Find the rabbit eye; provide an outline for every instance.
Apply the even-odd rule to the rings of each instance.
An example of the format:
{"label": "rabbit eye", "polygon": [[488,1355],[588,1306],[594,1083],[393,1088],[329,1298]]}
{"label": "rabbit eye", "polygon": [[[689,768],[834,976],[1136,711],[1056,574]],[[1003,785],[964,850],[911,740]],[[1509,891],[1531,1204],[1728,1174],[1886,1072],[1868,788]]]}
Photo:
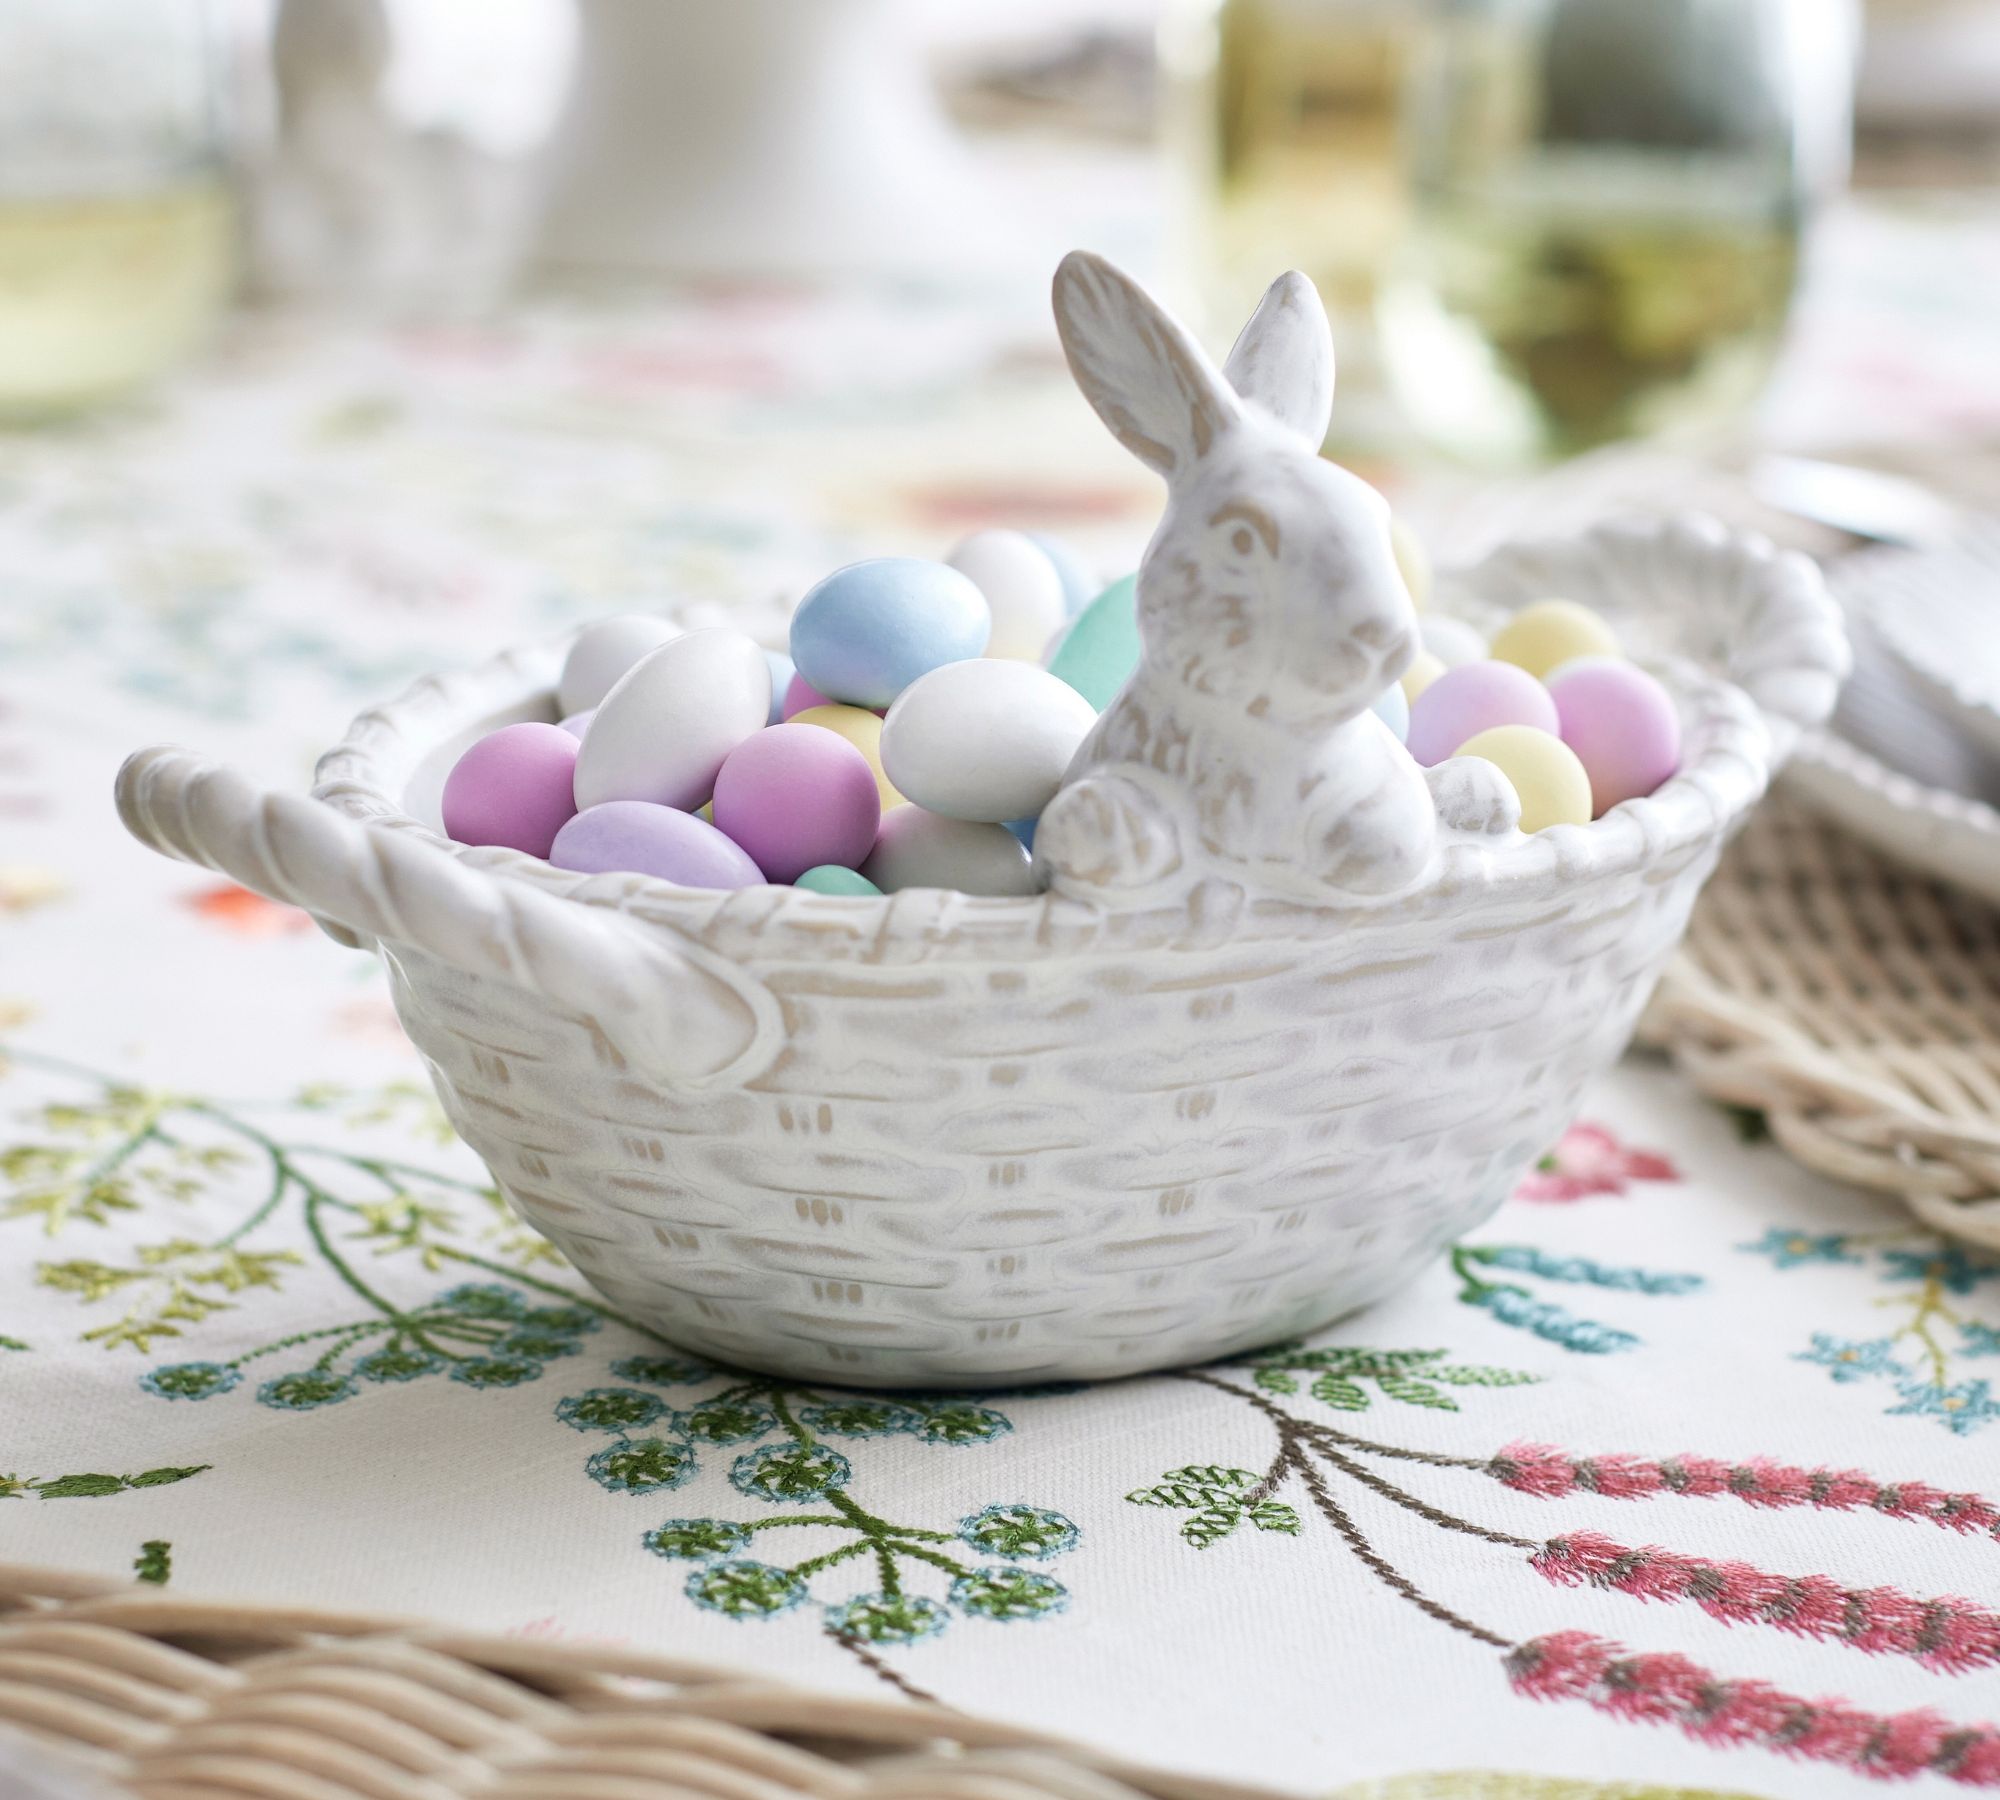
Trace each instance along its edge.
{"label": "rabbit eye", "polygon": [[1239,526],[1232,535],[1231,544],[1236,553],[1242,557],[1250,554],[1254,541],[1253,535],[1247,527]]}

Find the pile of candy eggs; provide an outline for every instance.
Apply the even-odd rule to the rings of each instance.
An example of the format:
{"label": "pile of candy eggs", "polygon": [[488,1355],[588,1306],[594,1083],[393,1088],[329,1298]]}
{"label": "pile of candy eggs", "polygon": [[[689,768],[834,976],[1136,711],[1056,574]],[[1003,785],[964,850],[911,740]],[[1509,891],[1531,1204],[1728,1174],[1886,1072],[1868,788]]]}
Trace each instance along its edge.
{"label": "pile of candy eggs", "polygon": [[1504,772],[1521,801],[1521,830],[1535,832],[1557,824],[1586,824],[1626,800],[1648,796],[1678,770],[1681,724],[1672,699],[1660,682],[1623,656],[1614,633],[1599,615],[1572,601],[1548,598],[1516,611],[1488,643],[1468,623],[1433,613],[1420,615],[1422,650],[1399,684],[1409,712],[1403,739],[1416,761],[1427,766],[1458,756],[1482,756]]}
{"label": "pile of candy eggs", "polygon": [[[788,654],[768,650],[729,628],[681,631],[661,618],[633,615],[598,621],[573,640],[556,692],[561,723],[506,725],[471,744],[446,777],[442,806],[445,832],[460,843],[512,847],[578,873],[635,873],[706,889],[787,883],[831,894],[877,894],[933,886],[983,895],[1033,894],[1032,829],[1098,714],[1090,699],[1039,660],[1095,592],[1076,558],[1055,542],[998,529],[973,534],[944,563],[884,557],[838,569],[805,594],[793,615]],[[1136,636],[1110,687],[1113,692],[1136,660]]]}

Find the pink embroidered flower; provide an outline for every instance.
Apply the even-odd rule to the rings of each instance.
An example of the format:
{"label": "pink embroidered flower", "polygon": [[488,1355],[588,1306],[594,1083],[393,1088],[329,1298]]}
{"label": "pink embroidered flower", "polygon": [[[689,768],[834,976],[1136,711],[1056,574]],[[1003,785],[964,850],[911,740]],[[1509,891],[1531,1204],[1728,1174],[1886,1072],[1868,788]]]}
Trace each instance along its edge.
{"label": "pink embroidered flower", "polygon": [[1601,1195],[1622,1195],[1634,1181],[1679,1181],[1680,1173],[1669,1159],[1656,1153],[1626,1148],[1608,1129],[1581,1122],[1566,1131],[1556,1145],[1516,1187],[1515,1199],[1541,1203],[1566,1203]]}
{"label": "pink embroidered flower", "polygon": [[284,936],[312,929],[311,917],[301,909],[271,901],[251,891],[231,883],[220,883],[185,897],[182,903],[204,920],[240,936],[256,938]]}

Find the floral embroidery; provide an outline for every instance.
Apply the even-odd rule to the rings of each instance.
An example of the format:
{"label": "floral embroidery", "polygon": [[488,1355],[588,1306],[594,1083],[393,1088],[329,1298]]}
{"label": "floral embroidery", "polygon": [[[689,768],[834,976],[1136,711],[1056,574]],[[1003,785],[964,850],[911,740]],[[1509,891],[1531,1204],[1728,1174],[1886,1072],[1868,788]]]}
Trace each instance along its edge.
{"label": "floral embroidery", "polygon": [[[683,1488],[701,1475],[713,1450],[729,1453],[722,1465],[729,1489],[763,1509],[744,1519],[679,1514],[640,1533],[643,1547],[665,1561],[694,1564],[681,1586],[692,1603],[738,1621],[769,1620],[816,1602],[824,1630],[887,1682],[915,1693],[872,1652],[936,1637],[958,1616],[1003,1622],[1043,1619],[1066,1608],[1069,1590],[1049,1574],[1021,1565],[1059,1557],[1078,1546],[1080,1531],[1063,1513],[1022,1501],[996,1501],[944,1527],[893,1522],[855,1498],[862,1448],[897,1439],[949,1449],[988,1443],[1014,1429],[1006,1413],[955,1395],[853,1395],[765,1377],[743,1376],[676,1354],[618,1359],[610,1370],[626,1386],[590,1388],[557,1401],[556,1418],[576,1431],[612,1433],[614,1441],[585,1460],[585,1474],[611,1492],[640,1497]],[[773,1530],[809,1532],[817,1549],[794,1563],[752,1554]],[[820,1578],[847,1563],[864,1563],[876,1584],[859,1592],[826,1595]],[[681,1408],[647,1388],[710,1388]],[[941,1596],[911,1584],[947,1578]],[[952,1552],[961,1545],[987,1560],[969,1564]]]}
{"label": "floral embroidery", "polygon": [[1450,1265],[1462,1284],[1457,1297],[1461,1303],[1481,1308],[1500,1321],[1578,1353],[1601,1354],[1635,1349],[1642,1341],[1636,1334],[1572,1314],[1556,1302],[1537,1295],[1522,1279],[1496,1281],[1491,1272],[1652,1296],[1685,1295],[1704,1286],[1700,1275],[1606,1266],[1584,1257],[1558,1257],[1531,1245],[1456,1246],[1450,1251]]}
{"label": "floral embroidery", "polygon": [[1459,1404],[1439,1383],[1457,1387],[1511,1386],[1535,1382],[1540,1378],[1524,1372],[1473,1365],[1445,1364],[1443,1350],[1384,1350],[1355,1346],[1334,1346],[1312,1349],[1289,1343],[1246,1358],[1257,1387],[1270,1394],[1291,1395],[1298,1391],[1300,1375],[1312,1375],[1311,1397],[1343,1411],[1365,1411],[1371,1398],[1361,1382],[1371,1383],[1386,1399],[1453,1412]]}
{"label": "floral embroidery", "polygon": [[1584,1631],[1557,1631],[1520,1642],[1436,1600],[1384,1556],[1349,1509],[1350,1499],[1372,1497],[1408,1511],[1433,1528],[1483,1543],[1558,1588],[1588,1587],[1651,1603],[1691,1603],[1725,1628],[1782,1632],[1869,1654],[1908,1657],[1936,1676],[1953,1677],[2000,1664],[2000,1615],[1968,1599],[1910,1595],[1890,1587],[1850,1589],[1823,1575],[1775,1575],[1740,1561],[1714,1561],[1653,1546],[1631,1548],[1593,1531],[1564,1531],[1537,1541],[1466,1518],[1406,1489],[1383,1465],[1411,1464],[1483,1477],[1548,1503],[1580,1490],[1612,1498],[1728,1496],[1755,1506],[1859,1509],[1992,1535],[2000,1525],[2000,1507],[1978,1496],[1843,1471],[1684,1456],[1655,1461],[1624,1455],[1577,1457],[1544,1446],[1512,1445],[1483,1458],[1370,1440],[1293,1411],[1264,1391],[1227,1380],[1223,1365],[1178,1377],[1248,1405],[1274,1427],[1277,1449],[1263,1474],[1219,1464],[1188,1464],[1125,1496],[1131,1503],[1185,1511],[1182,1541],[1203,1551],[1231,1536],[1245,1519],[1284,1540],[1301,1536],[1302,1519],[1278,1493],[1293,1486],[1367,1572],[1419,1612],[1463,1638],[1501,1653],[1503,1676],[1517,1695],[1539,1701],[1580,1701],[1625,1722],[1675,1726],[1699,1744],[1760,1748],[1885,1779],[1939,1772],[1967,1786],[2000,1787],[2000,1726],[1956,1724],[1929,1708],[1888,1715],[1869,1714],[1840,1699],[1803,1700],[1759,1679],[1719,1675],[1678,1654],[1633,1653]]}
{"label": "floral embroidery", "polygon": [[0,1475],[0,1500],[18,1498],[31,1494],[41,1499],[98,1498],[174,1484],[208,1471],[210,1464],[153,1468],[134,1474],[81,1473],[49,1478],[26,1478],[11,1474]]}
{"label": "floral embroidery", "polygon": [[205,887],[185,897],[182,904],[200,918],[245,938],[266,938],[305,933],[313,930],[312,917],[301,909],[269,900],[249,890],[227,882]]}
{"label": "floral embroidery", "polygon": [[1886,1336],[1812,1332],[1808,1348],[1794,1353],[1795,1360],[1824,1368],[1835,1383],[1850,1385],[1879,1381],[1892,1386],[1896,1399],[1882,1408],[1886,1415],[1928,1419],[1956,1435],[1967,1435],[2000,1419],[2000,1409],[1986,1380],[1959,1377],[1959,1362],[2000,1353],[2000,1329],[1954,1304],[2000,1283],[2000,1263],[1921,1232],[1900,1230],[1878,1233],[1806,1233],[1775,1226],[1755,1241],[1737,1246],[1744,1253],[1767,1256],[1778,1270],[1839,1265],[1874,1268],[1878,1281],[1893,1290],[1870,1299],[1872,1308],[1902,1315]]}
{"label": "floral embroidery", "polygon": [[136,1578],[139,1582],[155,1586],[165,1586],[171,1578],[171,1544],[164,1540],[147,1540],[142,1545],[133,1566]]}
{"label": "floral embroidery", "polygon": [[1620,1143],[1609,1130],[1594,1124],[1578,1123],[1569,1129],[1516,1187],[1513,1198],[1534,1203],[1566,1203],[1606,1195],[1624,1195],[1631,1183],[1679,1181],[1682,1176],[1670,1160],[1658,1153],[1631,1149]]}

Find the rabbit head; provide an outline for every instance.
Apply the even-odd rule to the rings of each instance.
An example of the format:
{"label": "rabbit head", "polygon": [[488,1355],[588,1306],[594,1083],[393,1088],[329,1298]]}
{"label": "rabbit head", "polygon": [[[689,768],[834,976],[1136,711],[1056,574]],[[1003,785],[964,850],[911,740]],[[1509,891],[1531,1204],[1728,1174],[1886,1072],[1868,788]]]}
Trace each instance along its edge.
{"label": "rabbit head", "polygon": [[1387,504],[1373,487],[1318,455],[1331,407],[1335,368],[1329,324],[1315,288],[1296,271],[1274,281],[1219,371],[1193,338],[1131,278],[1095,254],[1073,251],[1060,265],[1054,283],[1055,316],[1069,366],[1083,395],[1121,443],[1168,482],[1169,505],[1141,564],[1137,600],[1143,668],[1200,696],[1288,726],[1334,725],[1356,716],[1408,667],[1416,648],[1414,609],[1394,559]]}

